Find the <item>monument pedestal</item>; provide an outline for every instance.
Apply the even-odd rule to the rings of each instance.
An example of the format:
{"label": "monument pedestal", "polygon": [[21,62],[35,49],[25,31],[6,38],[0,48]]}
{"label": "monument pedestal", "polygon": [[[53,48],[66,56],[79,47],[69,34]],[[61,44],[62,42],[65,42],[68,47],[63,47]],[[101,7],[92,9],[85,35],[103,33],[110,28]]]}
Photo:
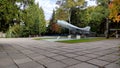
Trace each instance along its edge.
{"label": "monument pedestal", "polygon": [[116,36],[117,40],[119,36],[117,33]]}
{"label": "monument pedestal", "polygon": [[76,35],[76,39],[81,39],[81,36],[80,35]]}
{"label": "monument pedestal", "polygon": [[68,39],[71,39],[71,35],[68,35]]}

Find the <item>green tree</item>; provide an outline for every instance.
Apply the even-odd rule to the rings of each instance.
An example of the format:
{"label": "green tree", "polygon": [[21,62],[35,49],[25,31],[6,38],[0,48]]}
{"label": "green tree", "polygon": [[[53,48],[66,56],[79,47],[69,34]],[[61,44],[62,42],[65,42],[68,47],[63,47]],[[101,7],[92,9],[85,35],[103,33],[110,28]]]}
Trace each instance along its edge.
{"label": "green tree", "polygon": [[8,31],[6,30],[10,27],[9,26],[14,24],[13,21],[14,18],[18,17],[18,8],[16,4],[15,5],[16,0],[12,1],[13,0],[0,0],[0,31],[4,31],[2,32]]}
{"label": "green tree", "polygon": [[[84,11],[81,18],[80,17],[81,21],[86,25],[84,26],[88,25],[91,26],[91,30],[98,33],[100,32],[99,31],[103,30],[102,31],[102,32],[99,33],[102,33],[103,33],[105,28],[104,29],[105,25],[106,19],[107,18],[109,13],[108,8],[107,8],[103,6],[99,5],[95,7],[90,7],[84,10]],[[103,29],[101,29],[101,28],[102,28]]]}
{"label": "green tree", "polygon": [[84,24],[82,22],[82,17],[84,20],[83,14],[84,16],[83,12],[84,11],[78,8],[73,8],[71,12],[71,23],[76,26],[80,27],[84,27]]}
{"label": "green tree", "polygon": [[70,8],[78,6],[83,6],[83,5],[85,1],[86,0],[66,0],[66,1],[63,6],[65,7],[63,8]]}
{"label": "green tree", "polygon": [[61,8],[60,8],[56,10],[55,19],[58,20],[68,20],[68,15],[67,11],[65,11]]}
{"label": "green tree", "polygon": [[69,23],[71,19],[71,15],[72,9],[76,8],[78,5],[80,7],[84,5],[85,0],[64,0],[64,4],[63,2],[62,4],[58,10],[57,9],[56,16],[60,18],[57,19],[61,19],[60,20],[62,19],[65,20],[69,20]]}
{"label": "green tree", "polygon": [[[13,26],[14,23],[13,20],[14,19],[18,20],[15,22],[19,23],[20,21],[20,17],[19,19],[20,14],[21,10],[20,12],[21,9],[20,9],[22,5],[23,7],[22,11],[23,10],[27,8],[27,6],[34,4],[34,0],[0,0],[0,31],[6,32],[9,28],[9,26]],[[15,3],[19,3],[21,5],[17,6],[19,5]]]}
{"label": "green tree", "polygon": [[47,32],[46,31],[46,24],[44,12],[42,8],[40,8],[39,12],[40,10],[39,15],[40,22],[38,23],[40,23],[39,26],[39,34]]}
{"label": "green tree", "polygon": [[[17,0],[16,2],[20,3],[21,4],[19,7],[18,5],[15,7],[19,8],[17,9],[18,13],[16,17],[13,17],[12,22],[14,18],[15,20],[16,18],[15,22],[18,24],[14,25],[7,24],[11,26],[7,28],[9,28],[9,29],[7,33],[8,35],[6,36],[13,37],[20,37],[32,35],[40,35],[40,34],[45,32],[46,30],[46,25],[43,9],[38,7],[40,6],[37,4],[35,4],[34,0]],[[23,7],[22,10],[20,6],[24,6]],[[8,22],[10,22],[9,20]]]}
{"label": "green tree", "polygon": [[43,10],[41,7],[40,9],[38,4],[36,4],[38,5],[34,4],[30,6],[24,11],[26,13],[22,15],[24,15],[23,21],[24,20],[25,21],[26,29],[28,30],[30,31],[28,31],[30,35],[38,35],[45,32],[46,30],[46,24]]}
{"label": "green tree", "polygon": [[110,0],[97,0],[98,5],[103,6],[107,8],[108,8],[108,3],[109,5]]}

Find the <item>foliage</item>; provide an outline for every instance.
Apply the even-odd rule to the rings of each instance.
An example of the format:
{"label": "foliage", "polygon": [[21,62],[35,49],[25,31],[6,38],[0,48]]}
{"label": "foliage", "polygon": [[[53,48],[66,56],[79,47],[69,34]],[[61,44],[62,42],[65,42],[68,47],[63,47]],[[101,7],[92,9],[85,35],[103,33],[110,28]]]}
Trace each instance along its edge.
{"label": "foliage", "polygon": [[[23,16],[24,14],[23,19],[25,23],[26,28],[29,33],[26,34],[30,34],[27,36],[32,35],[40,35],[40,34],[45,32],[46,28],[46,24],[44,15],[43,10],[42,8],[39,8],[39,6],[35,4],[32,5],[31,5],[25,10],[24,11]],[[35,12],[34,13],[34,11],[35,11]]]}
{"label": "foliage", "polygon": [[102,6],[99,6],[95,7],[91,7],[87,9],[85,13],[86,13],[86,19],[89,24],[92,20],[92,22],[97,22],[95,23],[100,24],[104,18],[106,18],[108,15],[108,9],[107,9]]}
{"label": "foliage", "polygon": [[[85,13],[84,20],[82,17],[82,21],[85,23],[87,23],[85,24],[91,26],[91,30],[95,32],[98,32],[102,30],[100,28],[102,27],[103,30],[104,28],[104,23],[105,25],[106,19],[108,16],[109,12],[107,8],[108,7],[105,7],[100,5],[95,7],[91,7],[87,8],[84,12],[85,12],[84,15]],[[103,31],[102,33],[104,33],[104,30]]]}
{"label": "foliage", "polygon": [[60,33],[61,31],[61,27],[55,23],[54,24],[53,22],[51,27],[53,28],[51,29],[53,33]]}
{"label": "foliage", "polygon": [[73,25],[79,26],[80,20],[81,14],[80,16],[81,10],[77,8],[72,8],[71,13],[71,19],[70,20]]}
{"label": "foliage", "polygon": [[61,8],[60,8],[56,10],[55,19],[58,20],[68,20],[68,15],[67,11],[65,11]]}
{"label": "foliage", "polygon": [[[20,21],[20,15],[21,11],[19,10],[23,10],[27,8],[27,6],[34,4],[34,0],[0,0],[0,31],[6,32],[9,28],[9,26],[13,26],[14,22],[13,19],[16,19],[18,24]],[[20,3],[20,6],[19,6],[15,3]],[[23,6],[23,9],[21,9],[21,6]]]}
{"label": "foliage", "polygon": [[46,31],[46,23],[45,19],[44,12],[42,8],[40,8],[39,12],[40,10],[39,15],[40,13],[39,18],[40,19],[39,30],[40,32],[38,33],[45,33]]}
{"label": "foliage", "polygon": [[84,4],[85,0],[66,0],[66,2],[64,6],[66,8],[70,8],[78,6],[83,6],[83,2]]}
{"label": "foliage", "polygon": [[14,25],[11,27],[9,29],[6,33],[6,37],[8,38],[15,37],[28,37],[30,32],[29,31],[28,27],[25,27],[27,26],[16,24],[18,25]]}
{"label": "foliage", "polygon": [[[7,36],[10,37],[22,37],[32,35],[40,35],[40,34],[45,32],[46,30],[46,25],[43,9],[38,7],[40,6],[39,5],[34,3],[34,0],[14,0],[16,1],[12,4],[11,4],[12,6],[17,2],[21,4],[19,7],[17,4],[16,6],[17,10],[16,8],[17,13],[13,11],[12,8],[13,10],[14,8],[15,7],[11,7],[9,10],[12,10],[12,11],[8,14],[9,16],[9,14],[14,15],[10,17],[7,17],[11,19],[7,21],[9,22],[5,22],[6,23],[8,23],[8,26],[7,26],[9,29],[4,28],[6,27],[3,28],[7,30]],[[17,25],[14,25],[14,23],[13,19],[17,19],[15,21]],[[4,20],[0,18],[0,22],[2,22],[3,24],[2,20]],[[23,7],[22,10],[20,6],[23,6]],[[9,7],[7,4],[6,7]],[[5,21],[7,20],[8,19],[5,19]],[[6,2],[2,3],[5,4],[5,3]],[[6,8],[5,11],[7,11]],[[10,14],[13,13],[12,12],[15,14]],[[5,18],[5,16],[2,17]],[[3,25],[5,26],[6,26],[7,25]],[[0,11],[2,11],[1,9]],[[12,25],[11,23],[12,21]]]}
{"label": "foliage", "polygon": [[[48,26],[48,31],[49,33],[60,33],[61,32],[61,27],[59,25],[56,24],[57,21],[56,21],[56,18],[55,18],[55,11],[53,10],[52,18],[50,19],[49,26]],[[63,17],[57,17],[58,19]],[[64,17],[63,18],[64,18]]]}
{"label": "foliage", "polygon": [[65,2],[61,5],[59,9],[57,9],[56,14],[56,19],[63,20],[69,20],[69,16],[71,16],[71,14],[72,10],[71,12],[72,8],[75,8],[77,6],[83,6],[84,0],[65,0]]}
{"label": "foliage", "polygon": [[120,20],[120,0],[114,0],[110,3],[109,7],[110,9],[110,13],[109,18],[113,20],[114,22],[118,22],[119,24]]}
{"label": "foliage", "polygon": [[7,31],[6,36],[7,37],[19,37],[21,31],[20,30],[20,25],[14,25],[13,27],[9,27],[11,28]]}
{"label": "foliage", "polygon": [[98,5],[103,6],[106,8],[108,8],[108,3],[111,1],[109,0],[97,0],[98,4]]}
{"label": "foliage", "polygon": [[15,3],[16,0],[12,1],[13,0],[0,0],[0,31],[1,31],[5,32],[9,27],[9,25],[13,25],[13,19],[17,17],[18,17],[18,8],[16,4]]}

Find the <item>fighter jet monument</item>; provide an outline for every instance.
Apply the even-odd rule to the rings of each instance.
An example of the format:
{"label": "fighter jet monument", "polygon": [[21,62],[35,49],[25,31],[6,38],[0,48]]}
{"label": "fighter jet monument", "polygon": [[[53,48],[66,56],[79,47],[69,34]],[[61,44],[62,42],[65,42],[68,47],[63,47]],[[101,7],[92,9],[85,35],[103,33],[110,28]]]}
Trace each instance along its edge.
{"label": "fighter jet monument", "polygon": [[62,27],[65,28],[66,28],[73,32],[74,33],[78,34],[82,34],[86,35],[90,34],[90,26],[87,26],[83,28],[78,27],[71,24],[63,20],[57,20],[57,24]]}

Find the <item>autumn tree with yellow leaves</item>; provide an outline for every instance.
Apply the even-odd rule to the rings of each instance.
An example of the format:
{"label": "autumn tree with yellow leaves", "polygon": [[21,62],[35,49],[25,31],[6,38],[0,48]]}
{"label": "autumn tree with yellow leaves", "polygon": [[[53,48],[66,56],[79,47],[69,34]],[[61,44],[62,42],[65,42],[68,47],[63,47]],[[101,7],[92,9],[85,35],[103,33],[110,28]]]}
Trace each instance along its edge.
{"label": "autumn tree with yellow leaves", "polygon": [[112,19],[114,23],[115,22],[120,23],[120,0],[114,0],[110,2],[109,6],[110,12],[109,19]]}

